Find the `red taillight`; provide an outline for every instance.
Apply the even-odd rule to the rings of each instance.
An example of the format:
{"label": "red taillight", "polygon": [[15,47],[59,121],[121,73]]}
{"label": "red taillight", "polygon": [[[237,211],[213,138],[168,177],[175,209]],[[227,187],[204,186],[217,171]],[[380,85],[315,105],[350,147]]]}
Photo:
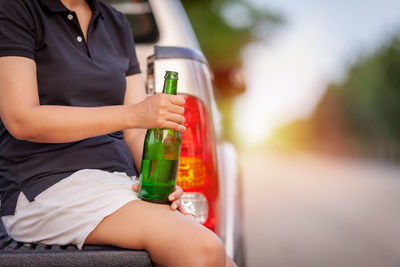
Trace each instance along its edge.
{"label": "red taillight", "polygon": [[196,213],[196,218],[211,230],[216,231],[217,215],[219,214],[218,205],[218,179],[216,165],[215,139],[214,135],[213,126],[209,115],[203,103],[198,99],[192,96],[182,95],[185,100],[185,124],[186,130],[182,135],[182,142],[178,173],[177,184],[184,190],[185,194],[183,200],[187,207]]}

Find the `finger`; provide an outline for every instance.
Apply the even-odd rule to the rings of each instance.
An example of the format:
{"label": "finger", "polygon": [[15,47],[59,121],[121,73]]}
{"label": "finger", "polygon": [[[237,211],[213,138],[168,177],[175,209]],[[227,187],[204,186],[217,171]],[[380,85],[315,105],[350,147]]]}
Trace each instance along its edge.
{"label": "finger", "polygon": [[185,104],[185,101],[183,97],[174,95],[168,95],[169,101],[173,104],[177,105],[182,106]]}
{"label": "finger", "polygon": [[139,185],[140,184],[136,183],[132,186],[132,190],[136,192],[140,191],[139,190]]}
{"label": "finger", "polygon": [[177,210],[181,205],[181,199],[178,199],[174,201],[171,203],[171,209],[173,210]]}
{"label": "finger", "polygon": [[187,215],[188,213],[186,209],[185,204],[184,206],[181,202],[181,204],[178,208],[178,209],[182,214]]}
{"label": "finger", "polygon": [[166,128],[174,130],[179,132],[183,132],[187,129],[184,126],[174,122],[168,121],[167,121],[163,123],[163,126],[157,128]]}
{"label": "finger", "polygon": [[170,105],[169,110],[171,112],[176,114],[183,115],[184,113],[184,108],[182,106],[174,105]]}
{"label": "finger", "polygon": [[185,123],[185,119],[184,116],[175,114],[173,113],[169,113],[167,116],[167,120],[170,121],[183,125]]}
{"label": "finger", "polygon": [[170,194],[168,199],[171,201],[173,201],[173,200],[181,198],[183,194],[183,190],[178,186],[176,186],[175,189],[175,191]]}

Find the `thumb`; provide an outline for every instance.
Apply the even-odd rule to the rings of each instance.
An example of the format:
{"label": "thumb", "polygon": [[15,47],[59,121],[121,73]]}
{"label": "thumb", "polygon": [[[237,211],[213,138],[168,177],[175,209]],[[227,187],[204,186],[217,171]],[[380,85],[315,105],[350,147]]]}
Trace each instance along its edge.
{"label": "thumb", "polygon": [[132,187],[132,190],[136,192],[138,192],[139,188],[139,183],[135,183]]}

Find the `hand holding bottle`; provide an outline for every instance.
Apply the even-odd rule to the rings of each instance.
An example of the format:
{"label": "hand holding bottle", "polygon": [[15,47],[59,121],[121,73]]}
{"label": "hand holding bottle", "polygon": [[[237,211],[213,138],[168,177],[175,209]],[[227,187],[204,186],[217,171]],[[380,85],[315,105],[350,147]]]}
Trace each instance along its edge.
{"label": "hand holding bottle", "polygon": [[132,113],[138,121],[138,124],[143,128],[149,129],[152,128],[165,128],[172,129],[176,131],[182,132],[186,129],[183,125],[185,121],[184,115],[184,110],[183,106],[185,101],[182,97],[174,95],[166,94],[156,94],[156,95],[149,97],[143,101],[138,103],[133,106],[136,110]]}

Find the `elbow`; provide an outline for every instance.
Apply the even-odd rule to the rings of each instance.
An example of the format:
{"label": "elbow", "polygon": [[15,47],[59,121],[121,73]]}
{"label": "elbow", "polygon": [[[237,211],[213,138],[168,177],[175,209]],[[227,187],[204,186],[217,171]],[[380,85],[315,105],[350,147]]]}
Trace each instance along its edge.
{"label": "elbow", "polygon": [[35,139],[35,131],[32,126],[31,123],[26,122],[26,120],[16,119],[10,122],[4,122],[6,128],[11,135],[16,139],[22,141],[31,141]]}
{"label": "elbow", "polygon": [[20,141],[29,141],[28,134],[25,129],[19,129],[13,128],[9,130],[9,133],[16,139]]}

